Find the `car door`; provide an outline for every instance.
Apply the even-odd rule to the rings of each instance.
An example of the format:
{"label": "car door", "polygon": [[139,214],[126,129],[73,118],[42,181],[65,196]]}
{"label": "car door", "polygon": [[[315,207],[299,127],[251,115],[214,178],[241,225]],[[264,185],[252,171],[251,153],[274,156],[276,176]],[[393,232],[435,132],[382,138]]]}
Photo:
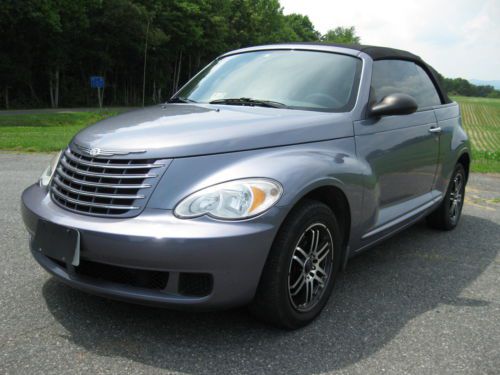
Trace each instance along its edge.
{"label": "car door", "polygon": [[370,104],[377,103],[385,96],[396,93],[410,94],[416,101],[419,107],[416,112],[408,115],[386,116],[378,118],[368,118],[354,123],[355,138],[358,157],[366,161],[371,179],[364,196],[364,207],[368,230],[362,238],[367,239],[378,234],[382,235],[421,207],[432,200],[432,191],[438,160],[439,136],[436,119],[433,108],[442,102],[432,82],[423,68],[411,61],[397,60],[381,60],[373,62],[370,99]]}

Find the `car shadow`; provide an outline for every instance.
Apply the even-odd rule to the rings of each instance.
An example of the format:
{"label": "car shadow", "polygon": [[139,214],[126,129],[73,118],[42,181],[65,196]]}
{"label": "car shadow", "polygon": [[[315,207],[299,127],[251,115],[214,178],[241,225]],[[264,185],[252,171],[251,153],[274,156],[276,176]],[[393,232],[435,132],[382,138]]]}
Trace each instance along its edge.
{"label": "car shadow", "polygon": [[458,228],[451,232],[435,231],[420,223],[357,257],[350,260],[346,271],[340,275],[329,303],[319,318],[308,327],[292,332],[275,329],[257,322],[243,309],[213,313],[194,313],[178,312],[117,302],[85,294],[50,279],[43,285],[43,295],[51,314],[68,330],[65,339],[99,356],[121,357],[158,368],[195,374],[208,373],[288,373],[314,373],[338,370],[368,357],[384,347],[412,319],[441,305],[483,306],[489,302],[461,298],[461,291],[477,278],[496,257],[498,248],[491,245],[491,241],[476,241],[477,238],[491,238],[493,233],[500,233],[499,225],[491,221],[464,214]]}

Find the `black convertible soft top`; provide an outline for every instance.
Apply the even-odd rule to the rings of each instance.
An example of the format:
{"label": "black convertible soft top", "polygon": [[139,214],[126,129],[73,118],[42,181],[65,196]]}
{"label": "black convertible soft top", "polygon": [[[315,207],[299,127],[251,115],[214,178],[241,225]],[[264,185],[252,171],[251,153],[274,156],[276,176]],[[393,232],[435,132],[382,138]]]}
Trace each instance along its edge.
{"label": "black convertible soft top", "polygon": [[391,48],[367,45],[351,44],[345,44],[323,43],[314,42],[310,43],[292,43],[296,44],[326,46],[331,46],[356,50],[364,53],[370,56],[374,61],[379,60],[394,59],[411,61],[414,62],[420,66],[428,73],[436,87],[436,88],[441,99],[444,104],[453,102],[449,98],[440,81],[437,71],[418,56],[407,51]]}

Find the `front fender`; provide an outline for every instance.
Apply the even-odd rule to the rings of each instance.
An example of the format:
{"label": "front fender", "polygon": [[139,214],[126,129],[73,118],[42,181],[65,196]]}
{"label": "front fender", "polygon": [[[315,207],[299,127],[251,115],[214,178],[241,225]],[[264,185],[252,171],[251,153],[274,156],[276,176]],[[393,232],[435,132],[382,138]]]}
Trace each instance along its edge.
{"label": "front fender", "polygon": [[265,177],[275,179],[283,185],[284,193],[277,205],[289,210],[306,194],[317,188],[325,186],[335,186],[343,191],[351,209],[351,230],[356,230],[361,219],[363,186],[366,179],[365,167],[356,159],[354,138],[349,137],[340,139],[304,144],[231,153],[174,159],[159,183],[148,204],[149,208],[166,209],[171,210],[186,196],[196,191],[215,184],[236,179],[252,177]]}

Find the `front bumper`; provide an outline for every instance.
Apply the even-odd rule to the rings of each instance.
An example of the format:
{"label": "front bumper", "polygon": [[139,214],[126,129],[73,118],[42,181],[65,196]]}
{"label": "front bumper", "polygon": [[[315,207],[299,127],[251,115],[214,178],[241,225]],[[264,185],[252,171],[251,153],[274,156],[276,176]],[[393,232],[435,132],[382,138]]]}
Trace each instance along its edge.
{"label": "front bumper", "polygon": [[[80,275],[74,268],[56,262],[32,249],[32,254],[39,264],[58,279],[72,286],[87,292],[111,298],[146,304],[160,305],[175,308],[197,308],[207,310],[237,306],[250,302],[255,293],[263,267],[273,240],[286,211],[282,208],[274,207],[265,214],[252,220],[235,222],[219,221],[209,218],[186,220],[177,219],[170,210],[146,209],[137,217],[125,219],[101,218],[72,213],[61,208],[52,202],[46,190],[34,184],[22,193],[22,216],[28,231],[33,235],[40,219],[79,230],[81,241],[81,260],[130,269],[168,272],[168,281],[165,289],[155,290]],[[203,296],[184,296],[179,290],[179,278],[185,274],[210,274],[212,282],[210,293]]]}

